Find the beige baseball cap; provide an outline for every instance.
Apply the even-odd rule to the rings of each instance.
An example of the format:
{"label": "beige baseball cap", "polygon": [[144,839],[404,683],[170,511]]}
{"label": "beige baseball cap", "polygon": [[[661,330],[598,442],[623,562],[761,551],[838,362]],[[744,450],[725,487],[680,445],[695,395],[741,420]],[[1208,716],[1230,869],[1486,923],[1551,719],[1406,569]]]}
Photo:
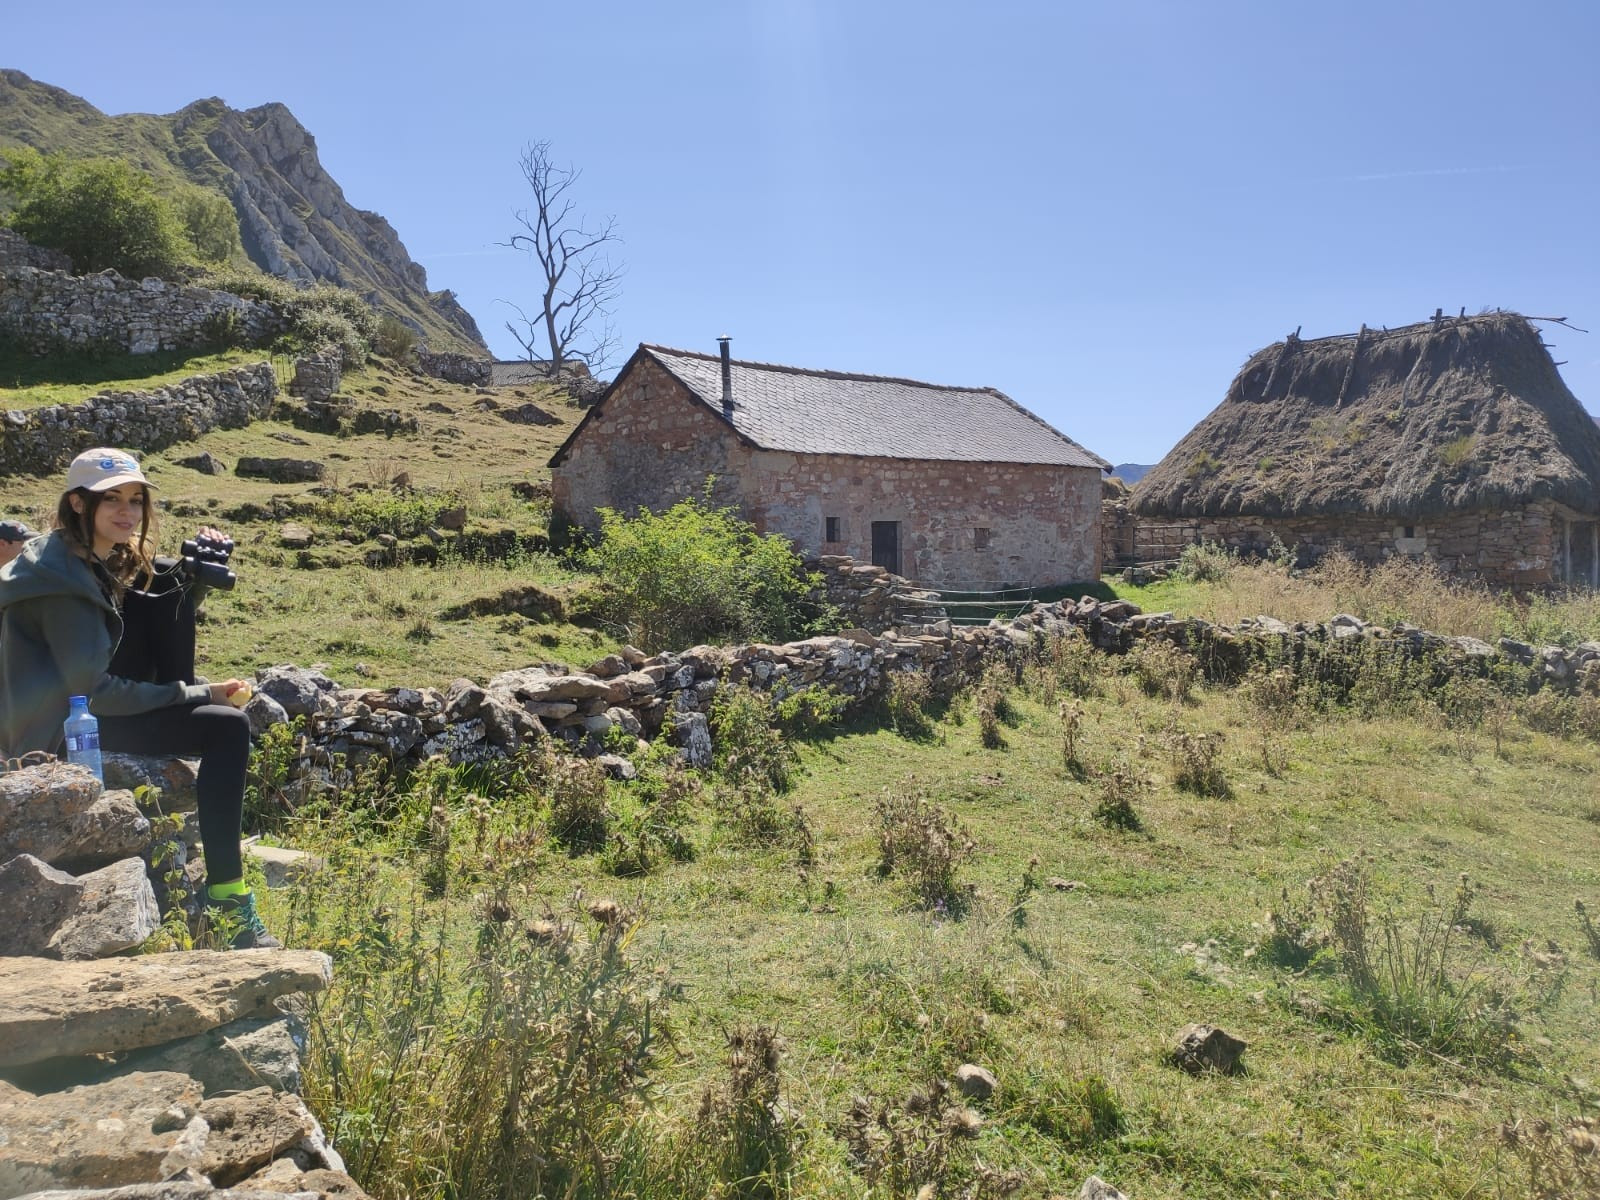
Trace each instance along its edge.
{"label": "beige baseball cap", "polygon": [[138,463],[125,451],[112,448],[92,448],[76,456],[70,465],[66,480],[66,489],[70,491],[81,489],[97,492],[131,482],[136,482],[154,488],[144,475]]}

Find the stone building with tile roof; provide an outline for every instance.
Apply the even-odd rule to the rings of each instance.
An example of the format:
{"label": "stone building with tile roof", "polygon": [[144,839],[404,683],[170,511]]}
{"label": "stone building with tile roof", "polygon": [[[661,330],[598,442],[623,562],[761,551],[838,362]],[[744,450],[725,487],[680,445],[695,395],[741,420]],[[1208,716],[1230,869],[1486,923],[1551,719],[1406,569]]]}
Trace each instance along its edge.
{"label": "stone building with tile roof", "polygon": [[736,507],[763,532],[783,533],[806,555],[846,554],[936,587],[1043,586],[1098,578],[1101,476],[1108,464],[995,389],[947,387],[909,380],[731,360],[724,340],[721,356],[642,344],[551,460],[553,501],[558,518],[593,529],[598,508],[658,510],[703,491],[710,476],[714,501]]}

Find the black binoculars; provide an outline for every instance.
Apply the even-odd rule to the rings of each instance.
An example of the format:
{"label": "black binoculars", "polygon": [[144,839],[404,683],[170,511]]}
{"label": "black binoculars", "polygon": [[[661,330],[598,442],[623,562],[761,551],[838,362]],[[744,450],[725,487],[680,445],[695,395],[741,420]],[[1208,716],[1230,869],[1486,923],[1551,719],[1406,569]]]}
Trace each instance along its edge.
{"label": "black binoculars", "polygon": [[234,548],[234,540],[225,536],[218,537],[202,536],[182,542],[179,568],[189,580],[213,588],[226,591],[234,588],[238,576],[227,565]]}

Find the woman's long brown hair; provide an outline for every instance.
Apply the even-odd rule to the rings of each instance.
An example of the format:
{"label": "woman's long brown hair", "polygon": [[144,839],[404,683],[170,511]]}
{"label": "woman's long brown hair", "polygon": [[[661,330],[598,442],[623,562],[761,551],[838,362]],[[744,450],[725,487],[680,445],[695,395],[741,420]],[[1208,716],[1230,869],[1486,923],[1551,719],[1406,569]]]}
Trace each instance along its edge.
{"label": "woman's long brown hair", "polygon": [[[116,600],[120,601],[121,593],[143,576],[153,576],[154,569],[151,557],[156,544],[153,523],[153,509],[148,488],[142,487],[143,500],[140,529],[135,540],[118,544],[102,562],[117,588]],[[103,498],[103,493],[81,488],[61,494],[58,504],[55,523],[76,551],[87,560],[94,561],[94,524],[96,511]],[[81,514],[72,507],[71,498],[75,493],[84,499],[84,510]]]}

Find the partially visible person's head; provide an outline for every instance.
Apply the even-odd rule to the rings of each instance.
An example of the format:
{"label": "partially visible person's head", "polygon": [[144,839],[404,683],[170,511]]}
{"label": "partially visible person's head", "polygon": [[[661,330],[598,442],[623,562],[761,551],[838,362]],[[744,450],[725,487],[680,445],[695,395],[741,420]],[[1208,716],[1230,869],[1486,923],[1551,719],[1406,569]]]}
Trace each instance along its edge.
{"label": "partially visible person's head", "polygon": [[57,524],[78,547],[100,558],[117,578],[128,583],[139,573],[150,569],[154,543],[149,484],[136,460],[125,451],[97,447],[79,454],[69,466],[65,489],[57,508]]}
{"label": "partially visible person's head", "polygon": [[28,540],[36,536],[36,532],[20,520],[12,519],[0,520],[0,567],[17,557]]}

